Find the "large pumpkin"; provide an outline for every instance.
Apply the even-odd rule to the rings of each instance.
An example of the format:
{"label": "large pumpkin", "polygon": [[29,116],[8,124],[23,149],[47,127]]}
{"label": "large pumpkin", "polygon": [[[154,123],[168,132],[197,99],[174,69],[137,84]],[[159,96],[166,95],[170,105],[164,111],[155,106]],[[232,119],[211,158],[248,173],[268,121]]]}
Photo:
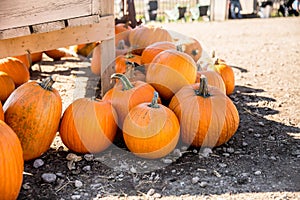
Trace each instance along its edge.
{"label": "large pumpkin", "polygon": [[171,49],[176,50],[176,45],[174,43],[166,41],[162,41],[160,42],[156,42],[152,44],[151,44],[145,48],[141,56],[141,60],[142,64],[147,64],[151,63],[155,56],[161,52],[165,50]]}
{"label": "large pumpkin", "polygon": [[38,157],[48,150],[57,132],[60,120],[62,109],[62,100],[57,90],[51,87],[54,81],[49,77],[40,83],[34,81],[25,83],[14,91],[8,98],[3,106],[5,117],[5,121],[14,131],[20,139],[22,145],[24,156],[23,154],[24,160],[30,160]]}
{"label": "large pumpkin", "polygon": [[126,70],[128,65],[127,62],[134,62],[140,65],[141,65],[141,56],[130,53],[125,54],[127,55],[120,55],[116,57],[115,62],[115,72],[118,73],[124,73],[128,70]]}
{"label": "large pumpkin", "polygon": [[17,136],[11,128],[4,122],[0,120],[0,178],[0,199],[7,200],[13,199],[17,199],[21,188],[23,177],[24,163],[22,149],[20,142]]}
{"label": "large pumpkin", "polygon": [[235,133],[239,125],[239,115],[235,106],[228,96],[215,87],[208,86],[206,77],[202,77],[199,83],[185,86],[176,93],[169,104],[169,108],[172,109],[180,121],[182,141],[196,147],[205,146],[212,147],[221,145],[228,141]]}
{"label": "large pumpkin", "polygon": [[0,89],[1,87],[0,94],[0,102],[5,102],[6,100],[9,96],[14,90],[15,89],[15,85],[13,80],[7,73],[0,71]]}
{"label": "large pumpkin", "polygon": [[217,72],[209,70],[208,71],[204,70],[206,71],[197,71],[197,74],[196,83],[199,83],[200,81],[201,75],[204,75],[207,79],[208,85],[214,86],[218,88],[225,94],[226,94],[226,89],[225,84],[222,78]]}
{"label": "large pumpkin", "polygon": [[4,58],[0,59],[0,71],[2,71],[8,74],[13,80],[16,86],[17,87],[28,81],[30,78],[29,70],[28,69],[23,63],[23,62],[16,58],[10,57],[6,57],[8,58]]}
{"label": "large pumpkin", "polygon": [[216,60],[213,66],[213,69],[220,74],[225,84],[226,90],[226,94],[229,95],[233,93],[234,92],[235,84],[235,76],[233,70],[230,66],[226,64],[226,62],[220,59],[216,59]]}
{"label": "large pumpkin", "polygon": [[1,101],[0,102],[0,120],[4,121],[4,113]]}
{"label": "large pumpkin", "polygon": [[197,69],[196,64],[192,58],[188,55],[182,52],[174,50],[165,50],[158,54],[153,60],[148,67],[146,77],[146,81],[153,86],[163,99],[170,100],[174,94],[182,87],[186,85],[194,83],[196,79]]}
{"label": "large pumpkin", "polygon": [[120,80],[112,89],[110,96],[105,97],[105,99],[103,96],[103,99],[111,100],[112,104],[112,105],[116,110],[118,117],[118,125],[121,130],[123,126],[123,122],[127,114],[129,113],[130,109],[137,105],[141,103],[148,102],[152,100],[154,89],[151,85],[147,83],[142,81],[138,81],[130,82],[126,76],[126,75],[118,73],[116,73],[111,76],[112,79],[116,79]]}
{"label": "large pumpkin", "polygon": [[129,111],[129,113],[125,119],[123,127],[123,135],[125,143],[129,150],[138,156],[145,158],[152,159],[160,158],[165,156],[174,150],[177,144],[180,134],[180,128],[178,120],[175,114],[168,108],[163,105],[157,103],[158,98],[158,94],[156,91],[154,97],[151,103],[142,103],[136,106]]}
{"label": "large pumpkin", "polygon": [[64,144],[71,150],[80,153],[97,153],[102,151],[109,147],[114,139],[117,129],[117,122],[114,120],[117,119],[115,109],[111,105],[110,101],[97,100],[93,100],[86,98],[80,98],[71,103],[65,111],[62,118],[59,133],[60,131],[60,136]]}
{"label": "large pumpkin", "polygon": [[149,45],[160,41],[172,41],[172,38],[169,32],[165,29],[160,27],[152,26],[138,26],[130,31],[129,34],[129,42],[132,48],[136,54],[141,55],[143,50]]}

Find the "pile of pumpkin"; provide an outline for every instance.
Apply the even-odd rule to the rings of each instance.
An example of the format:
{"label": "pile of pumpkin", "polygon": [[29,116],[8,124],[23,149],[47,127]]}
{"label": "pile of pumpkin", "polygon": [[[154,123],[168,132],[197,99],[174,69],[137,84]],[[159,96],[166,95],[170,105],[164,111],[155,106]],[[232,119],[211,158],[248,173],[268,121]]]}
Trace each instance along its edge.
{"label": "pile of pumpkin", "polygon": [[[111,145],[117,135],[121,135],[128,149],[136,155],[148,159],[157,159],[165,156],[174,150],[180,138],[185,144],[197,147],[205,146],[212,147],[221,145],[228,141],[235,133],[239,124],[239,113],[228,95],[234,91],[234,73],[230,66],[226,64],[224,60],[216,59],[214,64],[207,70],[201,70],[197,62],[201,58],[202,48],[199,42],[195,39],[185,43],[177,44],[167,30],[159,27],[143,26],[132,29],[122,24],[116,27],[116,34],[119,27],[123,28],[122,32],[116,35],[117,52],[115,66],[115,73],[110,77],[116,84],[100,99],[81,98],[72,102],[62,114],[62,100],[57,90],[52,87],[54,81],[50,76],[41,82],[32,81],[28,83],[29,77],[28,69],[23,64],[23,72],[18,71],[13,72],[20,64],[18,59],[12,58],[0,59],[0,81],[1,95],[7,94],[1,97],[0,110],[0,181],[0,198],[9,199],[17,198],[22,182],[23,162],[37,158],[49,149],[58,130],[63,143],[72,151],[79,153],[99,153]],[[92,71],[99,71],[99,54],[94,54],[91,65]],[[5,79],[11,79],[10,87],[7,80],[5,86],[1,81]]]}

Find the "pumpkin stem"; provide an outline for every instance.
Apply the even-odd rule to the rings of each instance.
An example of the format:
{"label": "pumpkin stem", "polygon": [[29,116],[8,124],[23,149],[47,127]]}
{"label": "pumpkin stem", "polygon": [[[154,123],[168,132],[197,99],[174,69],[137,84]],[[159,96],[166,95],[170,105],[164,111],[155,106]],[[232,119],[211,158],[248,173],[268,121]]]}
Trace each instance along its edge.
{"label": "pumpkin stem", "polygon": [[38,84],[43,88],[43,89],[51,91],[52,90],[52,86],[54,83],[55,82],[51,76],[48,77],[42,81],[43,82]]}
{"label": "pumpkin stem", "polygon": [[201,96],[205,98],[210,96],[210,95],[208,91],[208,87],[207,78],[203,75],[201,75],[200,80],[199,89],[195,91],[196,95]]}
{"label": "pumpkin stem", "polygon": [[111,79],[119,79],[121,82],[123,86],[122,90],[129,90],[133,88],[134,88],[134,87],[127,77],[125,77],[127,76],[121,73],[115,73],[111,75]]}
{"label": "pumpkin stem", "polygon": [[159,104],[158,103],[158,96],[159,98],[158,92],[154,91],[154,94],[151,104],[148,105],[149,107],[154,108],[160,108]]}

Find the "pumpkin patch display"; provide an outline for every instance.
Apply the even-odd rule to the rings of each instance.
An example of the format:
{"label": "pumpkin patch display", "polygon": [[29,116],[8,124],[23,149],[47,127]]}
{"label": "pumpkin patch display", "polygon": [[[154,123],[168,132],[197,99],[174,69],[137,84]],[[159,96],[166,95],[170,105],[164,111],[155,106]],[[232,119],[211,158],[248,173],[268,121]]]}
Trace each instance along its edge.
{"label": "pumpkin patch display", "polygon": [[117,115],[115,109],[111,105],[110,101],[100,100],[94,100],[86,98],[80,98],[71,103],[65,111],[62,118],[60,128],[59,130],[61,138],[64,144],[71,150],[80,153],[96,153],[100,152],[104,150],[111,145],[115,137],[117,129],[117,121],[116,123]]}
{"label": "pumpkin patch display", "polygon": [[1,101],[0,102],[0,120],[4,121],[4,113]]}
{"label": "pumpkin patch display", "polygon": [[175,114],[168,108],[163,105],[157,103],[159,93],[155,92],[152,101],[139,104],[130,110],[128,114],[125,119],[123,127],[123,135],[125,143],[129,150],[136,155],[140,157],[151,159],[155,159],[163,157],[173,151],[177,144],[180,134],[180,128],[178,120]]}
{"label": "pumpkin patch display", "polygon": [[218,89],[218,88],[208,85],[205,76],[201,76],[200,83],[185,86],[180,89],[174,96],[169,104],[169,108],[174,111],[180,122],[182,142],[197,147],[204,146],[211,147],[220,146],[229,140],[237,130],[239,125],[239,115],[235,106],[229,97]]}
{"label": "pumpkin patch display", "polygon": [[0,199],[17,199],[22,185],[23,177],[24,164],[22,148],[19,140],[17,136],[14,132],[5,122],[0,120],[0,178]]}
{"label": "pumpkin patch display", "polygon": [[112,90],[110,95],[107,95],[107,97],[103,97],[103,99],[111,99],[112,105],[116,110],[118,118],[118,125],[121,130],[123,126],[123,122],[127,114],[129,113],[130,109],[137,105],[141,103],[148,102],[152,101],[154,89],[151,85],[147,83],[142,81],[138,81],[130,82],[126,75],[118,73],[116,73],[111,76],[112,79],[115,79],[119,80],[117,84],[110,90]]}
{"label": "pumpkin patch display", "polygon": [[23,150],[23,156],[24,160],[30,160],[38,157],[48,150],[57,132],[62,111],[62,101],[58,91],[54,88],[52,86],[54,82],[52,78],[49,77],[40,83],[34,81],[25,83],[21,86],[14,90],[4,104],[3,108],[5,115],[5,121],[14,131],[20,139]]}
{"label": "pumpkin patch display", "polygon": [[23,63],[23,62],[16,58],[12,57],[8,57],[0,59],[0,71],[2,71],[6,73],[12,78],[14,82],[16,87],[17,87],[28,81],[30,78],[29,70],[28,69]]}
{"label": "pumpkin patch display", "polygon": [[165,50],[158,54],[149,65],[147,69],[146,81],[154,87],[156,91],[158,91],[161,97],[166,100],[170,100],[175,93],[182,87],[185,85],[191,84],[195,82],[197,73],[197,67],[195,61],[188,55],[182,52],[175,50]]}
{"label": "pumpkin patch display", "polygon": [[0,89],[1,87],[0,94],[0,102],[5,102],[6,100],[9,96],[14,90],[15,89],[15,85],[13,80],[7,73],[0,71]]}

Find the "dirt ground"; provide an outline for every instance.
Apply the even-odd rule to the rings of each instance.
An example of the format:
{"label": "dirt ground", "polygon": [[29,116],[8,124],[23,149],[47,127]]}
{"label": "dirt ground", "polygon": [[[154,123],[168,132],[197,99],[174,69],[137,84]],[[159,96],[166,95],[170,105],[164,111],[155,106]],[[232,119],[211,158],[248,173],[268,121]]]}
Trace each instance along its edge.
{"label": "dirt ground", "polygon": [[[218,57],[225,59],[234,69],[236,80],[235,92],[230,97],[234,102],[238,109],[240,117],[240,124],[238,130],[234,136],[228,143],[213,149],[199,149],[189,148],[180,142],[176,150],[165,158],[152,161],[140,159],[130,154],[122,144],[114,145],[102,153],[95,155],[76,155],[80,157],[70,158],[70,152],[61,143],[58,136],[50,150],[37,160],[26,162],[23,185],[18,199],[153,199],[157,198],[166,199],[300,199],[300,70],[300,18],[294,17],[286,18],[254,19],[231,20],[220,22],[207,22],[177,23],[161,24],[168,30],[197,38],[208,53],[215,50]],[[91,96],[95,94],[96,86],[92,84],[98,81],[98,77],[92,76],[89,70],[90,63],[88,59],[81,61],[77,59],[66,59],[54,62],[47,58],[40,64],[41,72],[37,71],[38,65],[33,66],[32,80],[37,80],[52,74],[59,74],[54,87],[58,89],[63,99],[64,109],[78,96]]]}

